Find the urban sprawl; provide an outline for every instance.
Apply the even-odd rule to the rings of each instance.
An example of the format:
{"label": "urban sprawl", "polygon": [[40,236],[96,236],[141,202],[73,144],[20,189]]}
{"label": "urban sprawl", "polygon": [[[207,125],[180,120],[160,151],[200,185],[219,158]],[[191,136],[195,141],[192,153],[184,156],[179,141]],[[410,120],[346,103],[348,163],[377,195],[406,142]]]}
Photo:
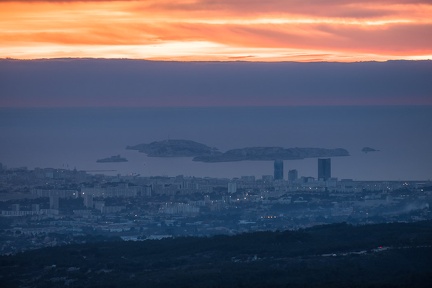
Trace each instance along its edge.
{"label": "urban sprawl", "polygon": [[299,176],[296,169],[284,173],[282,160],[274,161],[274,175],[265,175],[259,178],[250,175],[231,179],[186,177],[181,175],[174,177],[144,177],[137,175],[126,175],[110,176],[74,170],[44,168],[29,169],[21,168],[9,169],[0,164],[0,240],[0,254],[11,254],[31,249],[75,243],[83,243],[97,239],[121,239],[127,241],[137,241],[170,237],[193,236],[230,235],[253,231],[299,229],[311,226],[340,222],[363,224],[401,221],[406,222],[432,219],[430,204],[432,200],[432,181],[356,181],[349,179],[331,178],[331,159],[318,159],[317,178]]}

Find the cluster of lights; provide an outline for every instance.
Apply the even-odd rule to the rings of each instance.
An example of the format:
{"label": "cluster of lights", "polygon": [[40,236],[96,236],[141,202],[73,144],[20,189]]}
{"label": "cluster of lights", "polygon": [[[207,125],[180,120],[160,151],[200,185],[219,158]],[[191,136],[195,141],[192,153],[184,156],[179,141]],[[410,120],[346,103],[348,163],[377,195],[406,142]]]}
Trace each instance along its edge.
{"label": "cluster of lights", "polygon": [[275,219],[278,217],[276,216],[269,215],[267,216],[263,216],[260,218],[265,219]]}

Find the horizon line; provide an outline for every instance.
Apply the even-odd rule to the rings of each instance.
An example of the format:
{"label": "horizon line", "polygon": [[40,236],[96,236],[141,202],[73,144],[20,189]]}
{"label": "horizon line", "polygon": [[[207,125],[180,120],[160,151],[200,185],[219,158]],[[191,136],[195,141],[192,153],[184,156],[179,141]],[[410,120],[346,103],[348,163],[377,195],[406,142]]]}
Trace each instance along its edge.
{"label": "horizon line", "polygon": [[24,58],[2,57],[0,61],[44,61],[79,60],[92,60],[133,61],[153,62],[172,63],[306,63],[344,63],[348,64],[361,63],[375,63],[398,62],[425,62],[432,61],[432,58],[422,59],[403,59],[405,58],[397,59],[373,60],[368,60],[360,61],[362,60],[344,61],[327,61],[323,60],[319,61],[314,60],[308,61],[309,60],[301,61],[277,60],[276,61],[260,60],[255,59],[253,60],[247,60],[248,58],[243,59],[223,60],[186,60],[164,59],[157,59],[135,58],[127,58],[115,57],[111,58],[97,57],[64,57],[42,58]]}
{"label": "horizon line", "polygon": [[43,105],[39,106],[0,106],[0,109],[81,109],[90,108],[88,109],[97,108],[130,108],[134,109],[149,108],[156,108],[154,109],[163,108],[182,108],[186,109],[191,108],[287,108],[291,108],[299,107],[297,108],[310,107],[422,107],[426,106],[428,107],[432,107],[432,103],[411,103],[374,103],[372,104],[304,104],[282,105],[276,105],[278,104],[270,105],[198,105],[194,106],[188,105],[150,105],[146,106],[128,105],[92,105],[78,106],[74,105],[62,106],[47,106]]}

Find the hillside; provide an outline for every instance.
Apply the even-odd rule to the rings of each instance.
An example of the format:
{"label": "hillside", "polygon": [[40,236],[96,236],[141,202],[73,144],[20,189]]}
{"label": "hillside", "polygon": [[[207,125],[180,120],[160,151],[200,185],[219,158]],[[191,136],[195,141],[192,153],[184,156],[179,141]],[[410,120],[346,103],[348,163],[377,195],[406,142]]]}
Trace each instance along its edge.
{"label": "hillside", "polygon": [[49,248],[31,251],[13,256],[0,256],[0,281],[3,287],[62,287],[66,284],[70,287],[432,287],[432,221],[415,223],[401,223],[355,226],[340,224],[321,226],[295,231],[258,232],[231,236],[219,236],[208,238],[184,238],[128,242],[117,241],[93,243]]}

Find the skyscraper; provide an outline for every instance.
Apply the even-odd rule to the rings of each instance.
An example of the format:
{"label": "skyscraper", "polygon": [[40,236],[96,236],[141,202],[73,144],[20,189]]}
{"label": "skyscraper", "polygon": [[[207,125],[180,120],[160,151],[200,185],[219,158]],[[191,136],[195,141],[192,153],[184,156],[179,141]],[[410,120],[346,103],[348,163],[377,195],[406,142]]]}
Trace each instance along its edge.
{"label": "skyscraper", "polygon": [[279,180],[283,179],[283,161],[281,160],[275,160],[274,163],[274,180]]}
{"label": "skyscraper", "polygon": [[298,171],[295,169],[291,170],[289,170],[288,175],[288,181],[291,182],[295,182],[298,178]]}
{"label": "skyscraper", "polygon": [[326,158],[324,159],[318,159],[318,179],[321,179],[325,181],[331,178],[331,158]]}

